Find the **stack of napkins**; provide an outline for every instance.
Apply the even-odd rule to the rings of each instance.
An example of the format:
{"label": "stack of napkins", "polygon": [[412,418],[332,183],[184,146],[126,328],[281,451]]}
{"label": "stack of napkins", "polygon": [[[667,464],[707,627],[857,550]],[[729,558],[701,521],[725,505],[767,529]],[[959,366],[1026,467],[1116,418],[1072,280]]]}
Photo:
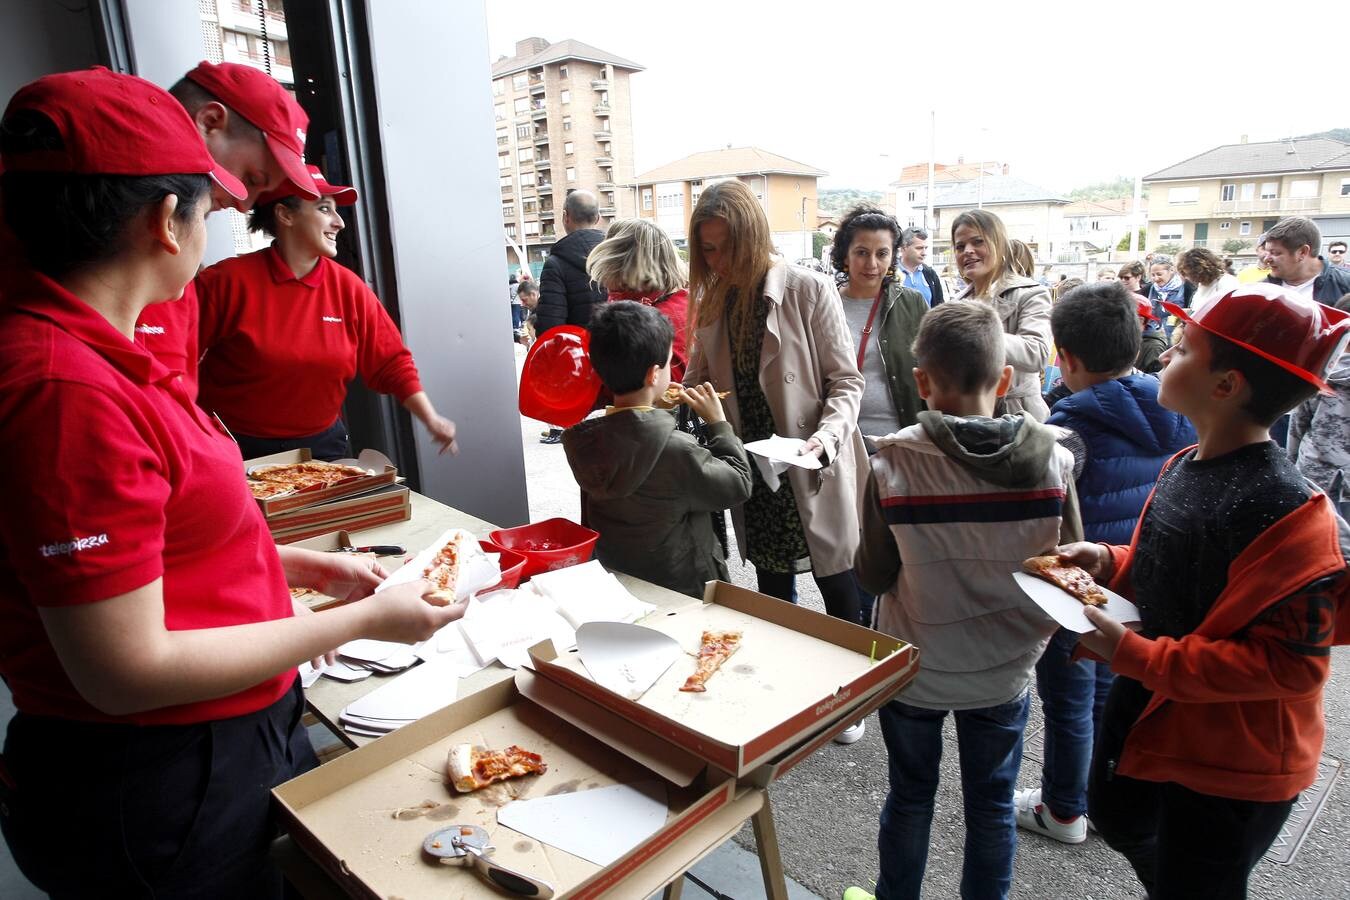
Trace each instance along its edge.
{"label": "stack of napkins", "polygon": [[655,606],[637,599],[610,573],[597,561],[593,560],[583,564],[535,575],[530,582],[538,592],[555,603],[558,613],[575,629],[588,622],[603,621],[632,623],[655,610]]}

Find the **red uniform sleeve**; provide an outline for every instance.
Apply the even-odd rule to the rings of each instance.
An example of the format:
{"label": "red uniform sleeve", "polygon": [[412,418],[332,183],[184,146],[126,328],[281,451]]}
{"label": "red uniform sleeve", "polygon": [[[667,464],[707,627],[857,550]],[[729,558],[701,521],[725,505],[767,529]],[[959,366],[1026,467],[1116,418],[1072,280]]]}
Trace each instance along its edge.
{"label": "red uniform sleeve", "polygon": [[164,509],[171,490],[159,455],[152,447],[148,425],[97,388],[61,381],[47,381],[29,388],[0,433],[0,467],[21,482],[24,489],[7,491],[0,522],[15,572],[37,606],[63,606],[104,600],[146,585],[163,575]]}
{"label": "red uniform sleeve", "polygon": [[361,332],[358,344],[358,370],[369,387],[378,392],[391,395],[401,402],[423,389],[411,352],[405,346],[401,335],[382,303],[368,287],[353,276],[359,283],[358,289],[361,293]]}
{"label": "red uniform sleeve", "polygon": [[1303,696],[1319,688],[1328,677],[1336,611],[1335,586],[1340,575],[1320,580],[1271,607],[1240,633],[1220,639],[1191,634],[1179,639],[1163,637],[1151,640],[1129,631],[1119,644],[1111,664],[1113,671],[1132,678],[1171,701],[1202,703],[1277,699]]}

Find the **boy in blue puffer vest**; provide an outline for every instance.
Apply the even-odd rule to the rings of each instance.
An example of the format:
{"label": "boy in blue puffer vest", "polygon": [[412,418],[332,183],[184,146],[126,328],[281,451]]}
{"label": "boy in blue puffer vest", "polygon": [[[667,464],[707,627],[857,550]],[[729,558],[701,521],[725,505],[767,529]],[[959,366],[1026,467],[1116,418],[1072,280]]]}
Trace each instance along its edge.
{"label": "boy in blue puffer vest", "polygon": [[[1120,283],[1098,283],[1069,291],[1052,310],[1051,325],[1065,384],[1073,393],[1055,403],[1048,423],[1072,430],[1079,440],[1070,442],[1081,465],[1075,477],[1086,541],[1128,544],[1143,507],[1164,463],[1180,450],[1197,442],[1196,432],[1185,417],[1158,404],[1159,379],[1133,369],[1141,338],[1136,302]],[[1045,721],[1044,754],[1041,787],[1016,791],[1018,825],[1073,845],[1086,839],[1086,790],[1094,738],[1112,678],[1108,665],[1088,660],[1070,661],[1080,634],[1061,629],[1052,639],[1035,670]]]}

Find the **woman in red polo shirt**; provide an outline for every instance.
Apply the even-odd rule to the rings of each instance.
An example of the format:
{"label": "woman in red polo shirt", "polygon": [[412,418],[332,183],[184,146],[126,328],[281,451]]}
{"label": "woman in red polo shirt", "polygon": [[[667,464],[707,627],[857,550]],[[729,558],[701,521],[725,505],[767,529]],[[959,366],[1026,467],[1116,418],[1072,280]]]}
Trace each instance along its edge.
{"label": "woman in red polo shirt", "polygon": [[442,451],[456,451],[454,423],[438,414],[420,382],[414,360],[381,302],[356,273],[332,261],[337,252],[336,236],[345,225],[336,207],[356,203],[355,189],[327,184],[316,166],[309,166],[320,199],[308,200],[290,183],[260,198],[250,216],[250,229],[271,235],[276,241],[269,248],[219,263],[202,272],[196,284],[200,305],[200,406],[220,417],[238,442],[245,459],[308,446],[317,459],[337,459],[351,456],[346,426],[339,416],[349,382],[359,373],[371,390],[392,395],[422,422]]}
{"label": "woman in red polo shirt", "polygon": [[[405,641],[424,639],[461,612],[424,602],[425,581],[367,597],[384,574],[377,565],[274,545],[242,477],[240,453],[226,434],[194,404],[182,380],[133,341],[136,319],[149,304],[180,296],[202,260],[211,179],[241,197],[244,185],[213,162],[189,117],[169,94],[142,79],[94,69],[41,78],[17,92],[0,122],[0,203],[25,265],[8,280],[0,316],[0,469],[9,475],[0,511],[0,669],[18,711],[8,728],[0,772],[0,827],[22,872],[56,897],[280,897],[281,879],[269,861],[269,789],[316,764],[300,720],[303,705],[295,665],[359,636]],[[353,602],[329,612],[297,615],[287,587],[306,585]]]}

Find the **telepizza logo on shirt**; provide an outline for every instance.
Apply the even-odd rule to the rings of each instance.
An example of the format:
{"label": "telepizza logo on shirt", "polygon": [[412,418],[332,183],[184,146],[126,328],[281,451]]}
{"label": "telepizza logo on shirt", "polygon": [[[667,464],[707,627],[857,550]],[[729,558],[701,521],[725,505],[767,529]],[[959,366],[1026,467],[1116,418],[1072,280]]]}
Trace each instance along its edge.
{"label": "telepizza logo on shirt", "polygon": [[74,538],[69,541],[50,543],[41,547],[41,552],[44,557],[48,557],[69,555],[89,549],[106,545],[110,542],[107,533],[102,533],[96,536]]}
{"label": "telepizza logo on shirt", "polygon": [[343,322],[341,317],[326,316],[326,315],[322,317],[322,321],[326,323],[339,323]]}
{"label": "telepizza logo on shirt", "polygon": [[163,326],[159,326],[144,324],[136,325],[136,330],[138,333],[154,335],[161,335],[165,334],[165,329]]}

